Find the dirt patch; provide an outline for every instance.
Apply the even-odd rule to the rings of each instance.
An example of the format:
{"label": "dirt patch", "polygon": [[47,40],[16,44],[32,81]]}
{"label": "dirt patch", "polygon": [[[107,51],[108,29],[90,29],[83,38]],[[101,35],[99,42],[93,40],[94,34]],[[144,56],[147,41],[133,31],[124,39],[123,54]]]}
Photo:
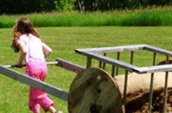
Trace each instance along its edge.
{"label": "dirt patch", "polygon": [[[131,94],[132,93],[128,94],[127,93],[126,104],[127,102],[126,107],[126,113],[148,113],[149,107],[149,91],[147,90],[140,90],[136,92]],[[161,113],[163,109],[164,95],[164,89],[160,88],[162,89],[154,90],[153,95],[153,104],[152,106],[153,110],[152,108],[153,113]],[[166,107],[167,111],[168,112],[172,112],[172,88],[168,88],[167,109]]]}

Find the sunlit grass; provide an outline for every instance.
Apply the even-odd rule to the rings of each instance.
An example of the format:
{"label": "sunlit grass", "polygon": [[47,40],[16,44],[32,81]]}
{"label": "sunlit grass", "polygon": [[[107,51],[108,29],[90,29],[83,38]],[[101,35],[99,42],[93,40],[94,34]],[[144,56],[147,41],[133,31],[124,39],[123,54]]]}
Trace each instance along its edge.
{"label": "sunlit grass", "polygon": [[21,15],[1,15],[0,18],[0,28],[11,27],[15,24],[16,19],[20,17],[29,17],[32,21],[35,26],[40,27],[48,27],[67,26],[171,26],[172,24],[172,8],[170,7],[159,7],[157,8],[152,8],[138,9],[130,10],[124,9],[126,10],[117,10],[106,12],[98,12],[100,11],[94,12],[79,12],[75,11],[67,12],[61,12],[41,13],[37,13]]}
{"label": "sunlit grass", "polygon": [[[90,48],[120,46],[125,45],[146,44],[154,46],[172,51],[172,45],[171,47],[172,37],[172,27],[48,27],[44,28],[37,28],[38,32],[40,33],[42,37],[44,42],[48,44],[53,50],[53,54],[46,61],[55,61],[57,57],[80,65],[85,67],[86,61],[86,57],[76,54],[74,50],[78,48]],[[0,106],[0,113],[30,113],[28,107],[28,91],[29,87],[2,75],[0,75]],[[76,75],[75,73],[66,70],[59,67],[53,66],[48,66],[49,70],[48,75],[46,79],[46,82],[55,86],[63,89],[68,91],[73,80]],[[0,29],[0,64],[4,65],[17,63],[18,58],[18,54],[13,53],[12,49],[10,47],[11,42],[12,38],[12,28],[7,28],[5,29]],[[139,66],[146,66],[152,64],[152,58],[151,54],[136,52],[134,62],[136,64]],[[67,113],[67,103],[50,95],[48,96],[55,101],[55,107]],[[130,55],[131,54],[127,53],[125,54],[121,54],[121,60],[129,63]],[[157,63],[161,60],[165,59],[165,57],[160,57],[162,56],[158,55]],[[14,69],[25,74],[25,68],[20,69]],[[98,66],[98,62],[96,60],[94,65],[96,67]],[[110,57],[116,58],[115,54],[111,54]]]}

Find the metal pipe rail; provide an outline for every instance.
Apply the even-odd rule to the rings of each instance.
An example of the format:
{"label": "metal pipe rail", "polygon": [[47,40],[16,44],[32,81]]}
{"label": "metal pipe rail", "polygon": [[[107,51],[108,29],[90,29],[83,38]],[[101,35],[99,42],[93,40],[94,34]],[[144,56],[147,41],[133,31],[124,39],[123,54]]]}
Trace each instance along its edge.
{"label": "metal pipe rail", "polygon": [[36,88],[46,92],[50,94],[63,100],[67,101],[68,95],[69,94],[65,91],[59,88],[53,86],[44,82],[40,81],[37,80],[23,74],[9,68],[2,66],[0,66],[0,74],[4,75],[8,77],[21,82],[28,85]]}
{"label": "metal pipe rail", "polygon": [[[167,57],[167,62],[169,59],[169,57],[172,57],[172,52],[159,48],[148,45],[142,44],[140,45],[134,45],[122,46],[110,47],[94,48],[78,49],[74,50],[76,51],[76,53],[86,56],[87,60],[86,68],[88,68],[92,66],[92,60],[94,59],[98,60],[100,69],[101,67],[101,65],[99,64],[106,63],[112,65],[112,70],[111,75],[114,76],[114,70],[116,66],[116,75],[118,75],[118,68],[125,70],[125,76],[123,96],[124,102],[124,106],[125,104],[125,100],[127,89],[128,76],[128,72],[135,72],[139,74],[144,73],[151,73],[150,91],[149,100],[149,113],[152,113],[152,107],[153,89],[153,85],[154,73],[159,72],[165,72],[165,76],[166,76],[165,80],[164,91],[164,100],[163,113],[166,113],[166,108],[165,110],[167,99],[167,91],[168,85],[167,87],[168,79],[168,72],[172,71],[172,64],[160,65],[155,65],[156,57],[157,53],[160,54],[161,54]],[[134,57],[134,51],[144,50],[149,52],[153,52],[153,66],[139,67],[133,64]],[[131,53],[130,56],[130,63],[126,63],[119,60],[120,58],[120,53],[125,51],[129,51]],[[113,53],[111,52],[115,53],[116,51],[117,55],[117,59],[111,58],[106,55],[109,53]]]}
{"label": "metal pipe rail", "polygon": [[[65,101],[68,101],[68,92],[64,91],[63,89],[59,88],[56,87],[41,81],[39,81],[26,75],[11,69],[9,68],[16,67],[16,65],[0,65],[0,74],[4,75],[8,77],[21,82],[25,84],[36,88],[46,92]],[[71,62],[60,59],[56,59],[56,61],[54,62],[47,62],[47,65],[54,65],[64,68],[73,72],[78,73],[86,68],[83,68],[83,67],[76,64],[72,63]],[[26,66],[24,63],[22,66]]]}

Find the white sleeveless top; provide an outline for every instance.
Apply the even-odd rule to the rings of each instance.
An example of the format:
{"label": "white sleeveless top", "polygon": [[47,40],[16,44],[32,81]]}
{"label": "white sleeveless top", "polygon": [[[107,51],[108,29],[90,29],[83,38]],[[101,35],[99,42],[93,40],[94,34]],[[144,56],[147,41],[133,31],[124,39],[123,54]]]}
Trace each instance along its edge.
{"label": "white sleeveless top", "polygon": [[27,52],[25,59],[26,63],[30,62],[41,61],[45,61],[44,55],[43,53],[42,40],[41,42],[40,38],[38,38],[35,36],[31,34],[27,35],[28,34],[25,34],[21,35],[18,41],[18,43],[23,43],[24,46]]}

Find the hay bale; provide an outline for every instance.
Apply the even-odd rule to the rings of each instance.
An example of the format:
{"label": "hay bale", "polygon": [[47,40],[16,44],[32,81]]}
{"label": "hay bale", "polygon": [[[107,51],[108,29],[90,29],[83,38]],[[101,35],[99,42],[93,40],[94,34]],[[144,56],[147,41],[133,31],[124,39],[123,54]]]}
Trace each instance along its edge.
{"label": "hay bale", "polygon": [[[149,101],[149,90],[150,86],[151,74],[142,74],[130,73],[128,76],[127,92],[126,99],[126,113],[148,113]],[[153,91],[153,112],[156,113],[156,112],[158,113],[162,111],[163,107],[163,97],[164,99],[163,93],[164,89],[163,89],[165,82],[165,72],[158,72],[154,74]],[[167,111],[170,112],[172,111],[172,95],[172,73],[170,72],[169,71],[168,88],[168,96]],[[124,82],[124,75],[120,75],[115,77],[115,80],[119,87],[121,94],[123,94]]]}

